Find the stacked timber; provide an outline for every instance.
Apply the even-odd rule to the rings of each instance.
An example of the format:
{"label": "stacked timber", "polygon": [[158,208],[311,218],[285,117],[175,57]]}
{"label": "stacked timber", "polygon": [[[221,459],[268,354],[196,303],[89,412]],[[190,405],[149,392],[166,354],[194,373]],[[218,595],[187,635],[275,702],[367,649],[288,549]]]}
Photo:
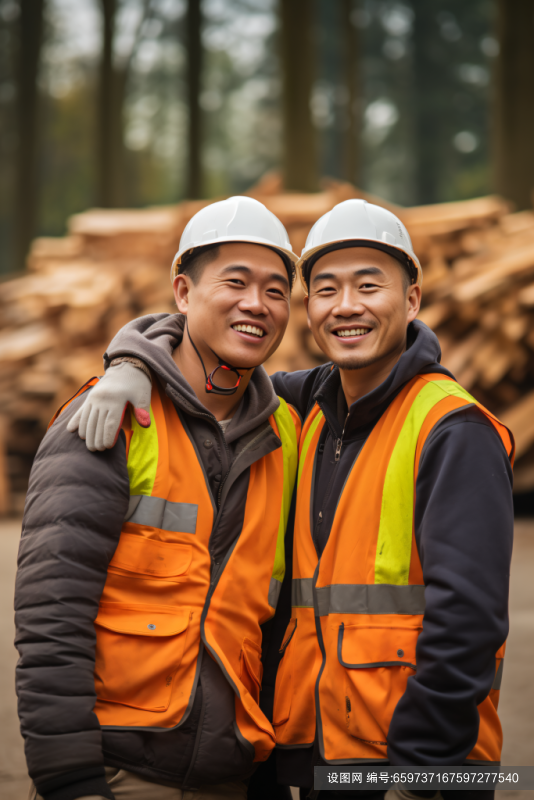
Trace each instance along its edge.
{"label": "stacked timber", "polygon": [[[185,202],[175,206],[142,210],[91,210],[70,219],[66,237],[34,241],[26,274],[0,283],[0,513],[16,513],[22,510],[31,463],[51,415],[88,379],[103,372],[102,355],[115,332],[130,319],[143,314],[174,310],[168,270],[184,227],[204,202]],[[424,269],[424,306],[420,317],[438,333],[443,349],[443,361],[475,396],[512,426],[518,443],[517,489],[534,490],[534,213],[511,213],[508,203],[496,197],[415,208],[398,208],[364,194],[348,184],[329,182],[320,193],[309,195],[283,193],[277,176],[268,176],[249,192],[267,205],[287,227],[294,250],[300,253],[311,225],[339,201],[360,196],[394,210],[408,226]],[[291,320],[284,341],[267,365],[269,371],[310,368],[324,360],[307,327],[301,288],[298,284],[293,295]]]}

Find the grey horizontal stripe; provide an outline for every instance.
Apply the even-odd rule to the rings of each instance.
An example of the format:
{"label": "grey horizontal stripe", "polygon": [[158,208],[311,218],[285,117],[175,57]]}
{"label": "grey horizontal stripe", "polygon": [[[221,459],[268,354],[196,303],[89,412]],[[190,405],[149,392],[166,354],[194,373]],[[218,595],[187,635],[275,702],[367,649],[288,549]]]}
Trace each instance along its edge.
{"label": "grey horizontal stripe", "polygon": [[502,659],[497,670],[492,687],[492,690],[496,690],[496,691],[500,690],[501,686],[503,673],[504,659]]}
{"label": "grey horizontal stripe", "polygon": [[316,589],[318,604],[317,612],[318,616],[341,613],[378,615],[383,614],[424,614],[425,609],[424,586],[418,585],[366,584],[362,585],[350,584],[334,584],[330,586],[322,587]]}
{"label": "grey horizontal stripe", "polygon": [[313,578],[309,578],[305,579],[292,579],[292,607],[304,607],[313,608]]}
{"label": "grey horizontal stripe", "polygon": [[130,502],[125,521],[136,524],[153,527],[172,532],[188,533],[195,534],[198,509],[198,504],[181,503],[173,502],[158,497],[141,495],[134,495],[130,497]]}
{"label": "grey horizontal stripe", "polygon": [[274,578],[271,578],[270,583],[268,595],[268,602],[271,607],[276,609],[282,585],[280,581]]}

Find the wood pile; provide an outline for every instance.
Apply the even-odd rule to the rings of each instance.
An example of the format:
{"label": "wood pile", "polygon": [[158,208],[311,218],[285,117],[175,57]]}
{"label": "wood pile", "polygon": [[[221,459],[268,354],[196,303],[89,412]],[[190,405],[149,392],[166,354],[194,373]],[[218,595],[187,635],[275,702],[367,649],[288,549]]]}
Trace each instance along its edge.
{"label": "wood pile", "polygon": [[[143,210],[91,210],[70,219],[66,237],[34,241],[26,274],[0,283],[0,513],[19,513],[22,509],[32,461],[51,414],[89,378],[102,373],[102,355],[109,340],[130,318],[147,313],[173,310],[168,270],[186,223],[204,202],[185,202],[176,206]],[[296,252],[301,251],[308,231],[318,217],[346,198],[363,197],[393,209],[408,226],[424,269],[424,306],[420,317],[437,332],[443,347],[443,361],[463,384],[513,428],[518,446],[517,490],[534,490],[534,213],[512,213],[506,201],[495,197],[416,208],[397,208],[362,193],[348,184],[329,182],[319,194],[307,195],[283,193],[278,177],[271,174],[249,192],[268,206],[285,224]],[[293,296],[291,322],[282,344],[268,364],[268,370],[309,368],[324,360],[307,328],[300,285]]]}

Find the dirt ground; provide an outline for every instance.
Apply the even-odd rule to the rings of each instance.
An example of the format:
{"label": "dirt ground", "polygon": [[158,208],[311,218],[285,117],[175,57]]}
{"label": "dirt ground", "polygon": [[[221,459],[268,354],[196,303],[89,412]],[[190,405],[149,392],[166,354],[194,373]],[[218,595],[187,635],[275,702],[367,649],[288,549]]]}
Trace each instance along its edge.
{"label": "dirt ground", "polygon": [[[511,630],[507,649],[501,695],[500,713],[504,731],[504,748],[502,764],[511,766],[534,765],[534,682],[532,678],[534,659],[534,521],[519,520],[516,525],[516,537],[512,570],[511,607]],[[14,672],[16,653],[12,644],[14,635],[12,607],[17,548],[20,531],[20,521],[2,521],[0,525],[0,800],[26,800],[28,792],[28,781],[16,710],[14,687]],[[529,792],[499,791],[499,800],[504,800],[508,794],[518,800],[526,800],[533,795]]]}

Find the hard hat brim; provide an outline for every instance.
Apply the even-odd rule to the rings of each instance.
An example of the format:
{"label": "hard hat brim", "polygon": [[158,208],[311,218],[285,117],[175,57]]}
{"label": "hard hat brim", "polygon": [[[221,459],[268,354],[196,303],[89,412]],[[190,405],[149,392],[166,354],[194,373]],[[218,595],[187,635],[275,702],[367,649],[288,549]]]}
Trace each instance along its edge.
{"label": "hard hat brim", "polygon": [[292,251],[272,243],[272,241],[258,237],[233,235],[233,236],[212,238],[201,242],[178,251],[173,260],[171,268],[171,281],[175,278],[174,274],[175,266],[181,264],[182,258],[186,253],[209,246],[219,245],[227,243],[247,243],[260,245],[279,253],[282,256],[295,268],[299,259],[297,255]]}
{"label": "hard hat brim", "polygon": [[401,255],[406,259],[413,264],[417,272],[417,285],[422,286],[423,275],[420,263],[416,256],[403,248],[384,242],[380,242],[375,239],[360,237],[356,239],[349,238],[340,240],[326,244],[321,244],[307,251],[298,261],[297,266],[302,284],[307,295],[308,291],[307,279],[309,271],[320,257],[325,254],[339,249],[344,249],[351,246],[358,247],[367,247],[379,250],[388,254],[400,261],[399,255]]}

